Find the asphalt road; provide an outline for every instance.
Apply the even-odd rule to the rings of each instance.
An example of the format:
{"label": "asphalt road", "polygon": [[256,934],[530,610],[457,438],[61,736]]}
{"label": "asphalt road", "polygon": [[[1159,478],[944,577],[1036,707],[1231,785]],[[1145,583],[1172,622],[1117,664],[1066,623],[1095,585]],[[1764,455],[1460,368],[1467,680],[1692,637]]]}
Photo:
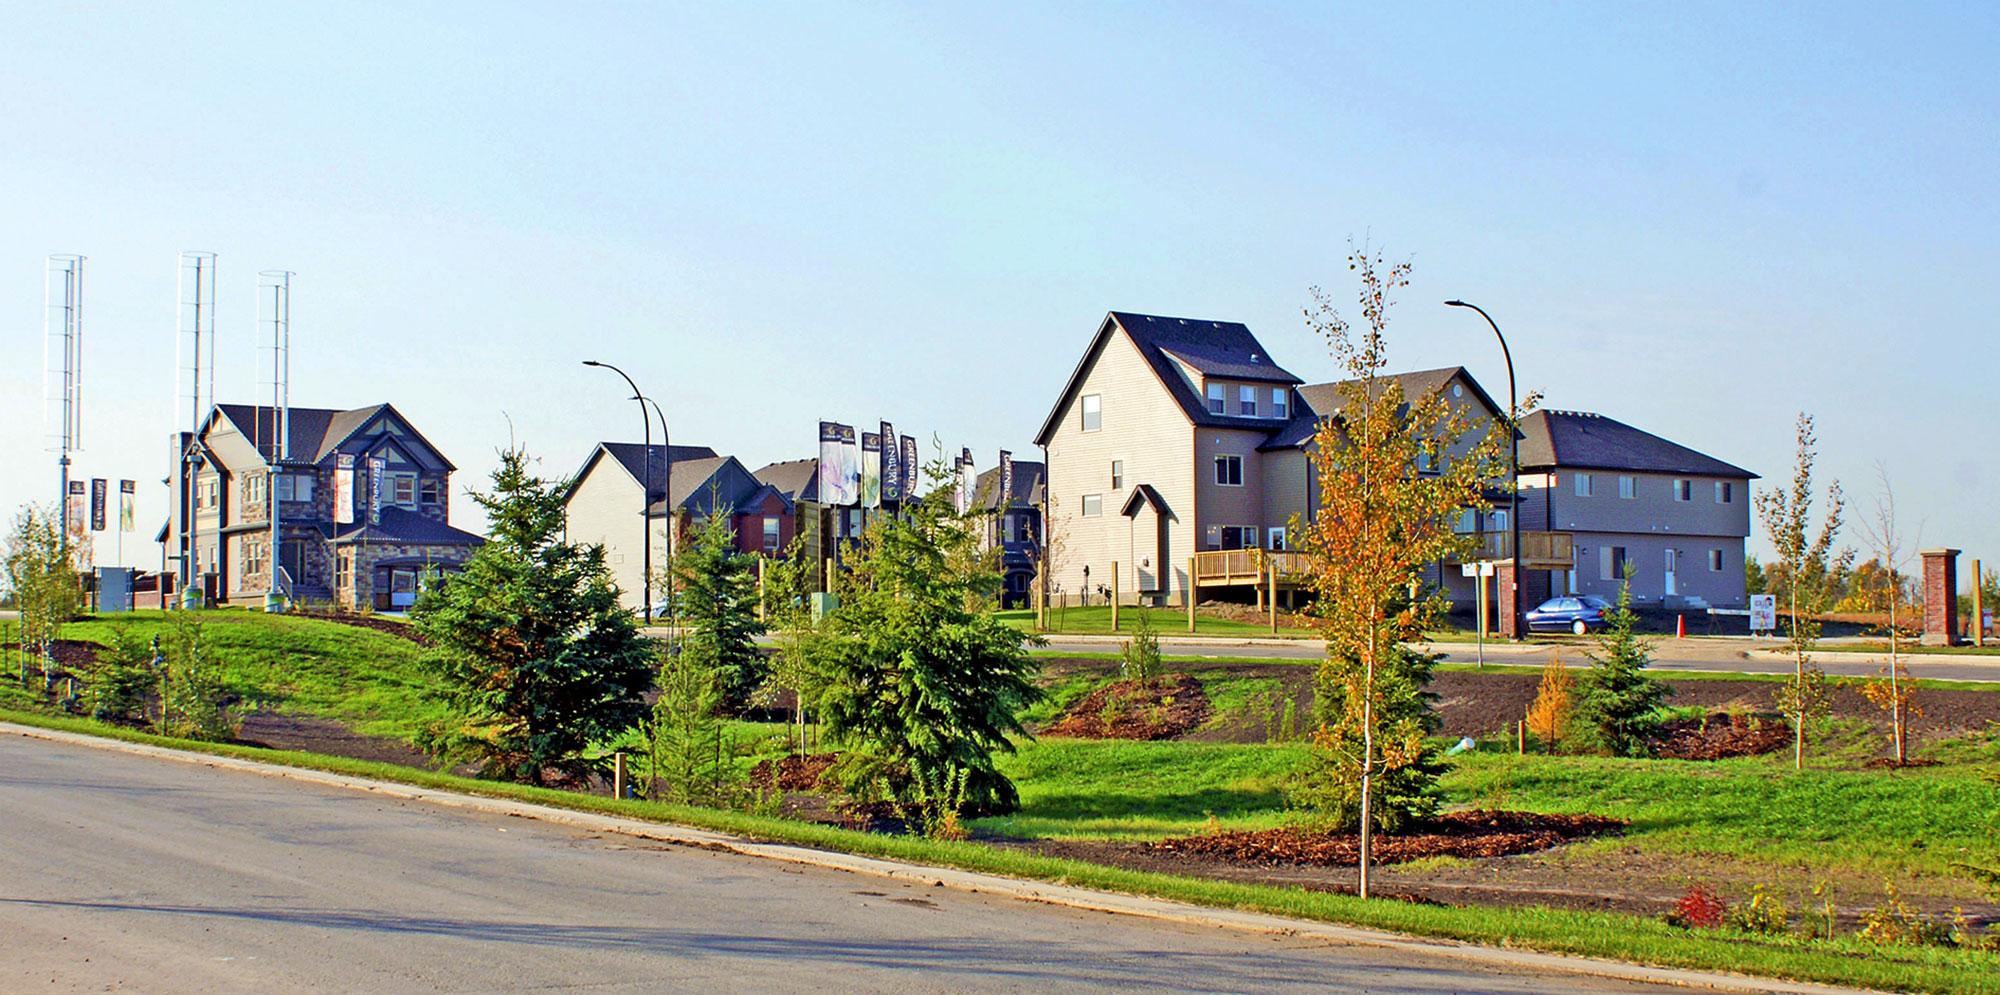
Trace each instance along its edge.
{"label": "asphalt road", "polygon": [[[1653,670],[1788,674],[1795,670],[1791,658],[1769,650],[1770,642],[1712,638],[1655,639]],[[1171,657],[1203,657],[1307,661],[1320,659],[1324,644],[1308,640],[1244,640],[1161,637],[1161,653]],[[1906,654],[1902,657],[1910,673],[1919,678],[1972,681],[2000,681],[2000,656],[1964,654]],[[1541,666],[1558,651],[1568,666],[1588,666],[1586,651],[1595,648],[1591,640],[1578,639],[1573,642],[1512,645],[1496,641],[1485,645],[1484,662]],[[1873,677],[1882,673],[1888,662],[1887,654],[1829,651],[1816,653],[1813,661],[1834,676]],[[1100,654],[1117,651],[1119,641],[1107,638],[1050,637],[1042,652],[1054,654]],[[1474,663],[1480,658],[1477,645],[1462,643],[1441,643],[1432,645],[1450,663]]]}
{"label": "asphalt road", "polygon": [[1563,974],[1510,973],[1456,959],[1079,911],[450,809],[252,774],[11,736],[0,744],[0,991],[519,991],[543,989],[757,991],[1040,991],[1065,989],[1462,991],[1649,990],[1641,986]]}

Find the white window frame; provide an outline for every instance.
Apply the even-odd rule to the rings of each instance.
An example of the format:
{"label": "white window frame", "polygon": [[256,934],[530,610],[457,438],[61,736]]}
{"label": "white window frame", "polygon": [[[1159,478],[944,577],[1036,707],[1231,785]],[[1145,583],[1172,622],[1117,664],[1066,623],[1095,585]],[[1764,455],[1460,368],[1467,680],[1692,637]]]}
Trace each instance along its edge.
{"label": "white window frame", "polygon": [[1733,482],[1719,480],[1714,482],[1714,489],[1716,504],[1733,504]]}
{"label": "white window frame", "polygon": [[[1240,455],[1230,454],[1219,454],[1214,457],[1215,475],[1215,483],[1219,486],[1240,487],[1244,486],[1243,469],[1243,459]],[[1233,467],[1233,474],[1225,474],[1224,467]],[[1234,476],[1234,481],[1224,479],[1225,476]]]}
{"label": "white window frame", "polygon": [[1206,385],[1206,401],[1210,413],[1220,415],[1226,413],[1227,409],[1226,385],[1218,382],[1211,382]]}
{"label": "white window frame", "polygon": [[1725,555],[1723,550],[1719,548],[1710,548],[1708,559],[1711,572],[1722,572],[1725,568]]}
{"label": "white window frame", "polygon": [[1618,479],[1619,495],[1621,499],[1631,500],[1636,498],[1636,477],[1632,475],[1620,475]]}
{"label": "white window frame", "polygon": [[1238,416],[1256,417],[1258,410],[1257,390],[1254,386],[1242,385],[1238,387]]}
{"label": "white window frame", "polygon": [[1124,488],[1124,461],[1120,459],[1111,460],[1111,489],[1118,492]]}
{"label": "white window frame", "polygon": [[1673,492],[1673,497],[1676,502],[1686,502],[1691,501],[1692,489],[1691,480],[1687,478],[1674,478],[1672,482]]}
{"label": "white window frame", "polygon": [[1280,526],[1267,528],[1267,549],[1273,551],[1285,551],[1288,547],[1288,532],[1287,527]]}
{"label": "white window frame", "polygon": [[1285,388],[1272,388],[1271,393],[1271,406],[1272,410],[1271,417],[1275,419],[1287,419],[1289,415],[1289,391]]}
{"label": "white window frame", "polygon": [[1081,432],[1095,432],[1101,430],[1102,412],[1101,394],[1087,394],[1081,396],[1079,403]]}
{"label": "white window frame", "polygon": [[1080,515],[1087,518],[1102,517],[1102,494],[1084,494],[1080,500]]}
{"label": "white window frame", "polygon": [[1620,582],[1624,580],[1623,567],[1629,560],[1629,551],[1624,547],[1606,545],[1600,547],[1600,581]]}
{"label": "white window frame", "polygon": [[776,552],[782,545],[782,524],[780,516],[770,515],[764,515],[762,525],[762,547],[767,552]]}
{"label": "white window frame", "polygon": [[1594,486],[1591,474],[1579,472],[1573,475],[1573,487],[1575,496],[1588,498],[1593,496]]}
{"label": "white window frame", "polygon": [[[392,473],[388,475],[389,491],[389,504],[406,509],[416,508],[419,492],[418,475],[410,473]],[[407,499],[399,493],[406,484],[409,491]]]}

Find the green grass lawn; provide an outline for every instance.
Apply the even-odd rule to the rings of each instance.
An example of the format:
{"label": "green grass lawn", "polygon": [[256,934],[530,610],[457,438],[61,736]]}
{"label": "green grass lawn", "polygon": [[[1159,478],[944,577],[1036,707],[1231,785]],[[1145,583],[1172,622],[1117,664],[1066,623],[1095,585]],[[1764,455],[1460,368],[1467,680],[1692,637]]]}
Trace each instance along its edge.
{"label": "green grass lawn", "polygon": [[[1109,606],[1090,606],[1051,609],[1049,634],[1072,635],[1113,635]],[[1129,636],[1138,623],[1139,614],[1146,614],[1155,632],[1161,636],[1188,635],[1185,611],[1170,609],[1143,610],[1135,607],[1120,608],[1120,628],[1116,634]],[[1218,637],[1273,637],[1268,624],[1221,619],[1198,614],[1195,635]],[[1034,630],[1035,614],[1032,608],[997,612],[997,617],[1007,624],[1026,630]],[[1314,639],[1319,635],[1310,629],[1282,627],[1276,635],[1281,638]]]}
{"label": "green grass lawn", "polygon": [[[439,714],[420,694],[426,683],[418,664],[420,647],[407,639],[361,627],[307,617],[227,609],[196,611],[191,617],[201,625],[203,645],[221,667],[224,681],[252,707],[337,720],[364,734],[408,739],[422,725]],[[174,614],[153,610],[95,617],[64,626],[63,638],[106,643],[122,628],[145,640],[159,635],[164,645],[173,639]]]}

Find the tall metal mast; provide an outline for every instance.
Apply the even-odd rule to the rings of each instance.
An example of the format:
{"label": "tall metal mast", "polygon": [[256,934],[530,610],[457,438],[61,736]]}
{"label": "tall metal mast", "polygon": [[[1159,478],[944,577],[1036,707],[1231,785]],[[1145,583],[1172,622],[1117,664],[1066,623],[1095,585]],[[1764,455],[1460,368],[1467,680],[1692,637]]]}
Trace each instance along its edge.
{"label": "tall metal mast", "polygon": [[199,472],[202,461],[198,437],[207,406],[214,403],[216,337],[214,323],[216,257],[214,252],[186,251],[180,255],[177,323],[176,419],[185,411],[187,437],[179,468],[183,516],[181,544],[181,588],[184,607],[200,604],[198,549]]}
{"label": "tall metal mast", "polygon": [[61,549],[67,554],[70,537],[69,488],[71,453],[81,449],[81,423],[84,255],[56,254],[47,258],[45,273],[44,368],[44,418],[48,450],[58,454],[59,477],[57,510]]}
{"label": "tall metal mast", "polygon": [[[271,406],[269,462],[270,472],[265,490],[270,527],[269,564],[270,583],[266,598],[266,611],[281,611],[298,579],[282,574],[282,543],[279,479],[286,478],[289,456],[289,343],[291,271],[267,270],[259,274],[259,322],[269,332],[268,363]],[[264,432],[260,419],[258,431]]]}

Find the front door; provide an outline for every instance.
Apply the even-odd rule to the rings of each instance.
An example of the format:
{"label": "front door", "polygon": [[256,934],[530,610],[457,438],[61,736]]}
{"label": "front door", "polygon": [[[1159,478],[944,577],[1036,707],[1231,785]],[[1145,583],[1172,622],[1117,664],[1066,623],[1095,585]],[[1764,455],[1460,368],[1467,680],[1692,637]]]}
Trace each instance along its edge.
{"label": "front door", "polygon": [[281,543],[281,566],[293,586],[300,584],[305,578],[304,564],[305,552],[305,544],[302,540],[288,539]]}
{"label": "front door", "polygon": [[1667,549],[1665,553],[1664,586],[1664,593],[1668,596],[1677,596],[1677,550]]}

